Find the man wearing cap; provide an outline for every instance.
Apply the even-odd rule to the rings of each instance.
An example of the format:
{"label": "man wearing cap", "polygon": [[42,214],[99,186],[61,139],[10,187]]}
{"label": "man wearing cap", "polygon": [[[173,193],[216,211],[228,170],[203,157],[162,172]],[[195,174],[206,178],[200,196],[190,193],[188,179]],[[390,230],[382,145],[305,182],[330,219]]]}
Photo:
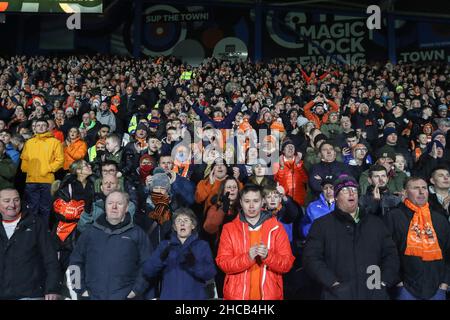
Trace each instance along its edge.
{"label": "man wearing cap", "polygon": [[[386,227],[379,218],[365,212],[358,205],[358,184],[351,176],[341,175],[334,183],[335,210],[313,222],[304,248],[303,262],[304,268],[309,275],[322,286],[322,300],[369,300],[388,299],[387,287],[395,285],[398,281],[399,263],[398,254],[394,243]],[[377,270],[377,275],[372,282],[370,276],[375,272],[372,270]]]}
{"label": "man wearing cap", "polygon": [[[405,180],[406,182],[407,177],[405,173],[397,169],[394,164],[395,158],[395,153],[393,149],[388,146],[384,146],[376,151],[375,156],[377,160],[376,160],[375,164],[384,166],[387,171],[388,181],[387,186],[389,191],[394,194],[400,194],[403,190]],[[369,170],[365,170],[361,175],[359,179],[360,187],[361,194],[365,194],[370,184],[369,181]]]}
{"label": "man wearing cap", "polygon": [[[326,98],[324,94],[318,93],[315,99],[309,102],[304,106],[304,111],[306,119],[307,118],[315,123],[316,127],[320,129],[322,125],[328,121],[329,116],[332,111],[337,112],[339,111],[339,106],[333,101]],[[330,105],[330,110],[327,110],[326,104]]]}
{"label": "man wearing cap", "polygon": [[289,140],[282,144],[282,155],[280,156],[279,167],[274,176],[274,178],[284,189],[287,195],[293,198],[296,203],[301,206],[305,206],[306,188],[308,181],[308,175],[303,165],[302,156],[301,152],[296,152],[296,148],[292,141]]}
{"label": "man wearing cap", "polygon": [[397,299],[402,300],[445,300],[450,278],[450,226],[444,215],[434,210],[429,206],[428,199],[429,195],[427,183],[424,179],[412,176],[405,182],[406,198],[397,208],[390,211],[385,217],[385,222],[396,244],[400,257],[401,268]]}
{"label": "man wearing cap", "polygon": [[[391,147],[394,151],[396,153],[401,153],[405,158],[407,162],[407,166],[408,168],[412,168],[414,163],[413,160],[411,153],[412,152],[408,150],[408,148],[402,145],[396,129],[392,127],[388,127],[384,129],[383,133],[383,137],[385,140],[385,145]],[[395,157],[394,160],[395,162]]]}

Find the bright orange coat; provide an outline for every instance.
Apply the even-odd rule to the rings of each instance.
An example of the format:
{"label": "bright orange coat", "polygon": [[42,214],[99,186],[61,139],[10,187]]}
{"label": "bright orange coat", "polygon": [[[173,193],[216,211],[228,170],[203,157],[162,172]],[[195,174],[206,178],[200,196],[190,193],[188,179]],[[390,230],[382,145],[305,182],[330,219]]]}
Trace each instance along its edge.
{"label": "bright orange coat", "polygon": [[320,129],[321,125],[327,123],[330,113],[334,111],[334,112],[338,112],[339,110],[339,106],[333,101],[328,99],[328,103],[330,107],[330,110],[323,115],[322,120],[320,119],[318,115],[311,111],[312,107],[315,105],[314,101],[311,101],[307,103],[304,107],[304,112],[305,116],[308,120],[313,121],[318,129]]}
{"label": "bright orange coat", "polygon": [[64,164],[63,168],[64,170],[68,170],[70,166],[74,161],[82,159],[86,156],[87,152],[87,146],[86,142],[85,142],[79,138],[74,141],[68,145],[64,147]]}
{"label": "bright orange coat", "polygon": [[[248,300],[250,296],[250,270],[256,262],[249,257],[250,243],[248,224],[241,221],[238,215],[233,221],[224,225],[221,236],[216,261],[217,265],[224,271],[226,275],[223,295],[225,300]],[[283,300],[283,285],[282,274],[286,273],[291,269],[295,259],[292,253],[288,237],[286,232],[280,222],[274,217],[264,221],[261,227],[261,240],[268,248],[268,256],[262,261],[261,284],[261,292],[262,300]]]}
{"label": "bright orange coat", "polygon": [[215,180],[214,184],[210,184],[209,178],[200,181],[197,185],[195,196],[195,202],[201,204],[203,204],[204,208],[204,212],[205,214],[211,205],[211,200],[213,196],[217,195],[222,181]]}
{"label": "bright orange coat", "polygon": [[[308,183],[308,175],[301,160],[298,164],[295,164],[294,160],[289,161],[285,160],[283,169],[280,167],[274,176],[275,181],[277,181],[285,190],[286,194],[293,198],[294,201],[301,206],[305,206],[306,191],[306,187]],[[279,157],[284,157],[283,155]]]}

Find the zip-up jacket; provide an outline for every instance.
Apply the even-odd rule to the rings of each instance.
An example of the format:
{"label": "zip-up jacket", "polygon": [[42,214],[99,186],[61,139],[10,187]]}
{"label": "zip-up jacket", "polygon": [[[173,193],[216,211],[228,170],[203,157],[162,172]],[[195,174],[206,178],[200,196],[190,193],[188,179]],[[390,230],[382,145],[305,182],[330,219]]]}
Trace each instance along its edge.
{"label": "zip-up jacket", "polygon": [[[225,282],[223,295],[225,300],[248,300],[250,297],[250,270],[256,262],[249,257],[250,243],[249,226],[247,222],[242,221],[239,214],[232,222],[224,225],[221,236],[216,261],[218,265],[225,273]],[[268,248],[268,256],[262,261],[261,280],[261,296],[262,300],[283,300],[283,284],[282,275],[290,270],[295,259],[292,253],[289,241],[287,234],[282,225],[275,217],[270,217],[262,223],[261,230],[262,241]]]}
{"label": "zip-up jacket", "polygon": [[23,214],[11,238],[8,240],[7,236],[2,223],[0,221],[0,299],[43,298],[45,294],[59,294],[61,289],[62,281],[62,276],[57,258],[56,248],[53,245],[49,230],[45,225],[43,220],[31,214]]}
{"label": "zip-up jacket", "polygon": [[[329,300],[359,300],[388,299],[386,288],[380,283],[384,282],[388,286],[395,285],[398,281],[398,275],[400,263],[396,247],[387,229],[381,220],[376,216],[359,211],[360,222],[356,223],[351,215],[337,208],[333,212],[318,219],[314,222],[309,233],[303,255],[303,264],[306,271],[312,278],[322,285],[322,299]],[[371,289],[368,285],[370,276],[374,274],[374,270],[379,270],[379,285],[375,283]],[[340,282],[338,286],[331,286],[336,282]]]}

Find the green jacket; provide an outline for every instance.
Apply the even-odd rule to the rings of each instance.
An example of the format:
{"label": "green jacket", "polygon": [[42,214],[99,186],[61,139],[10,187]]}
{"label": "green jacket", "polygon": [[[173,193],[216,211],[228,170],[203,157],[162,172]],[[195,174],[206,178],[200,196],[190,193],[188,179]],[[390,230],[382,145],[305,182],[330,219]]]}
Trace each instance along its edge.
{"label": "green jacket", "polygon": [[14,179],[16,174],[17,168],[16,166],[10,158],[4,155],[4,156],[0,158],[0,191],[1,189],[10,188],[14,188]]}
{"label": "green jacket", "polygon": [[314,148],[308,147],[306,151],[306,154],[304,158],[304,165],[307,172],[309,172],[314,164],[316,164],[320,162],[320,158],[318,154]]}
{"label": "green jacket", "polygon": [[[403,172],[396,169],[395,171],[395,175],[389,179],[388,186],[387,184],[388,190],[392,193],[400,192],[404,189],[403,187],[405,182],[407,178],[407,175]],[[361,194],[365,194],[366,193],[369,186],[368,177],[369,170],[365,170],[361,175],[359,181],[359,186]]]}
{"label": "green jacket", "polygon": [[321,126],[320,131],[330,139],[336,138],[335,137],[335,136],[342,133],[343,132],[343,128],[338,124],[334,124],[328,123]]}

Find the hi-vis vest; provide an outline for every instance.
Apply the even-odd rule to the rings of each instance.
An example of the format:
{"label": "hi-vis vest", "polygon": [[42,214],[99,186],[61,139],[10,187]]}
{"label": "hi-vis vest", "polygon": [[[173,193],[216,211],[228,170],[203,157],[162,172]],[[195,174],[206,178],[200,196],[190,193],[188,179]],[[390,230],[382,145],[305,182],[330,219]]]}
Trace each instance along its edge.
{"label": "hi-vis vest", "polygon": [[96,145],[92,146],[92,147],[88,149],[88,152],[89,162],[93,162],[97,156]]}
{"label": "hi-vis vest", "polygon": [[[136,115],[133,115],[130,121],[128,128],[128,133],[132,134],[136,131],[138,123]],[[150,121],[152,117],[150,113],[149,115],[148,113],[147,118]]]}
{"label": "hi-vis vest", "polygon": [[191,71],[185,71],[181,74],[180,79],[181,80],[191,80],[192,78],[192,76],[193,72]]}

